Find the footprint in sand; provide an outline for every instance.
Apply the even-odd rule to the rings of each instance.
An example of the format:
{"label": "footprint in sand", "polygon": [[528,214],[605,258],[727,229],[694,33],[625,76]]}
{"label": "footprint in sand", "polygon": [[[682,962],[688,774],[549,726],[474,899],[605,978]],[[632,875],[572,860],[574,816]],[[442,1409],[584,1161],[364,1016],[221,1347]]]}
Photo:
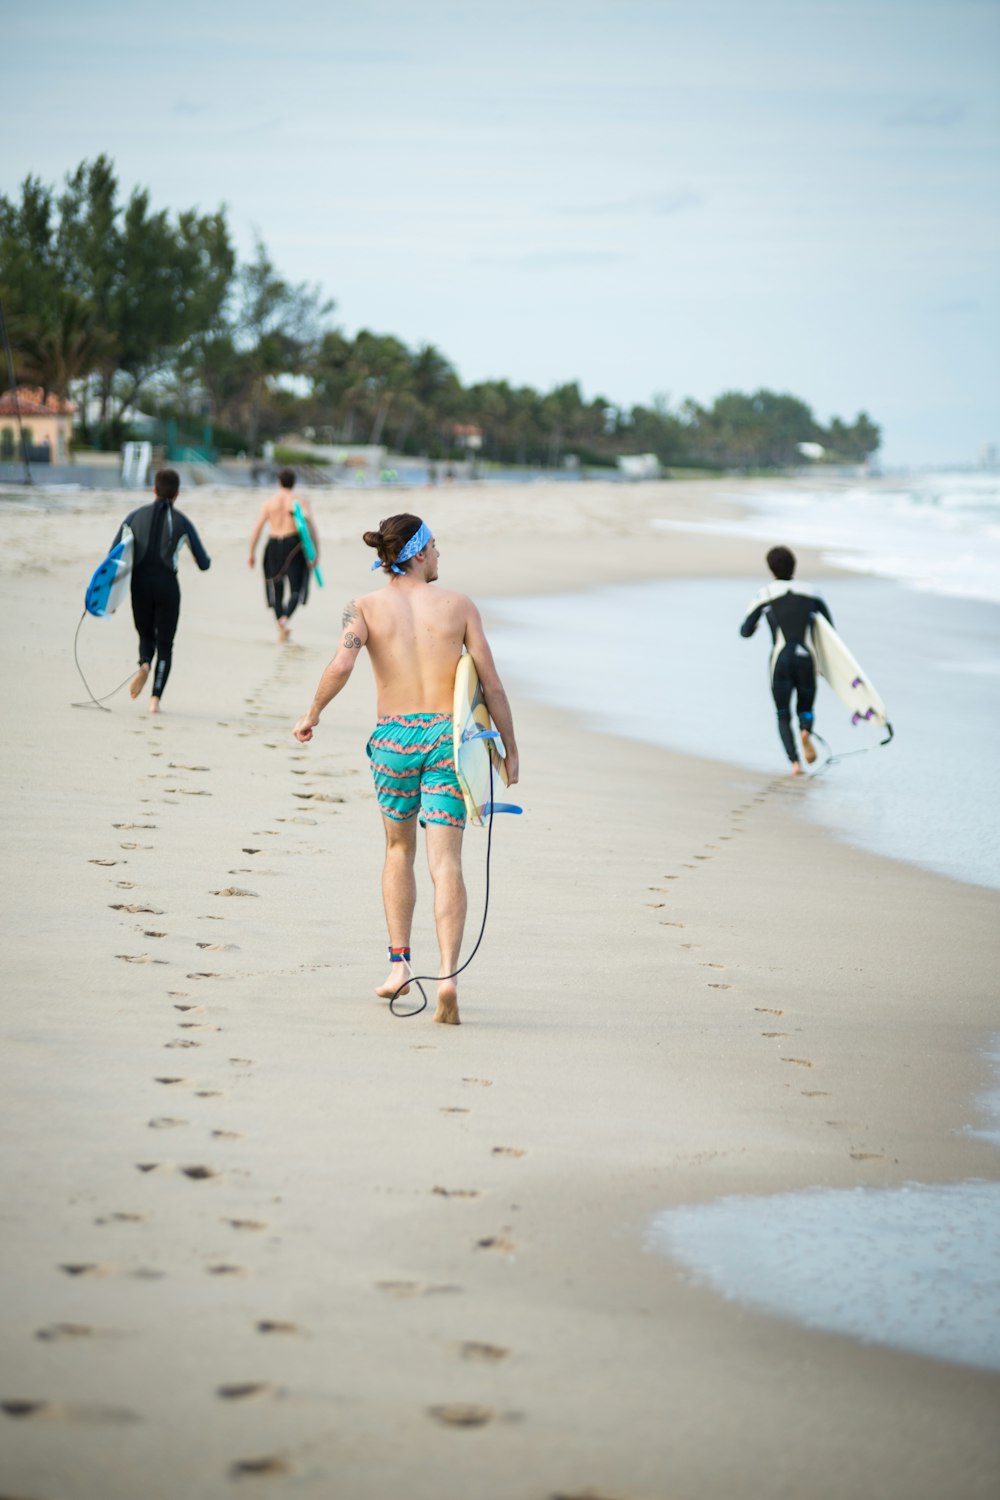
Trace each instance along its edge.
{"label": "footprint in sand", "polygon": [[156,1117],[148,1121],[148,1128],[159,1129],[177,1128],[187,1126],[190,1122],[184,1119],[173,1117]]}
{"label": "footprint in sand", "polygon": [[515,1158],[523,1158],[527,1153],[525,1148],[516,1148],[508,1146],[494,1146],[491,1150],[491,1155]]}
{"label": "footprint in sand", "polygon": [[467,1199],[482,1197],[480,1190],[462,1189],[449,1189],[443,1186],[435,1185],[431,1190],[432,1194],[448,1198],[460,1198]]}
{"label": "footprint in sand", "polygon": [[791,1057],[783,1057],[780,1059],[784,1062],[806,1068],[812,1068],[815,1064],[810,1060]]}
{"label": "footprint in sand", "polygon": [[153,964],[166,964],[167,960],[156,959],[144,954],[139,955],[121,954],[115,954],[116,959],[132,964],[140,965]]}
{"label": "footprint in sand", "polygon": [[230,1475],[236,1480],[255,1477],[274,1477],[291,1475],[291,1465],[284,1458],[274,1455],[236,1459],[230,1466]]}
{"label": "footprint in sand", "polygon": [[269,1227],[268,1222],[249,1219],[236,1219],[230,1218],[219,1221],[228,1224],[232,1227],[239,1230],[256,1231],[263,1231]]}
{"label": "footprint in sand", "polygon": [[829,1091],[812,1090],[802,1090],[801,1092],[804,1097],[813,1098],[824,1098],[833,1097]]}
{"label": "footprint in sand", "polygon": [[704,946],[699,943],[689,942],[681,943],[681,947],[691,950],[701,950]]}
{"label": "footprint in sand", "polygon": [[493,1419],[494,1414],[491,1408],[472,1404],[454,1403],[450,1404],[432,1406],[427,1409],[430,1416],[442,1425],[469,1428],[484,1426]]}
{"label": "footprint in sand", "polygon": [[477,1249],[498,1251],[504,1253],[512,1253],[516,1247],[512,1241],[501,1234],[500,1235],[488,1236],[479,1239],[474,1243]]}
{"label": "footprint in sand", "polygon": [[109,909],[125,912],[131,914],[149,914],[160,915],[164,914],[162,910],[149,907],[145,905],[134,903],[114,903],[109,905]]}
{"label": "footprint in sand", "polygon": [[113,828],[120,831],[157,831],[157,825],[145,823],[128,822],[126,823],[113,823]]}
{"label": "footprint in sand", "polygon": [[451,1106],[449,1107],[440,1107],[440,1112],[459,1114],[466,1114],[471,1112],[467,1107],[457,1107]]}
{"label": "footprint in sand", "polygon": [[112,1274],[113,1269],[110,1265],[101,1263],[63,1263],[57,1268],[66,1275],[76,1278],[101,1278]]}
{"label": "footprint in sand", "polygon": [[60,1403],[43,1400],[9,1399],[0,1402],[0,1409],[9,1417],[21,1420],[60,1420],[102,1423],[128,1423],[140,1421],[138,1414],[128,1408],[99,1403]]}
{"label": "footprint in sand", "polygon": [[180,763],[168,762],[169,769],[178,769],[193,772],[208,772],[212,769],[208,766],[192,765],[187,765]]}
{"label": "footprint in sand", "polygon": [[885,1160],[884,1153],[869,1152],[861,1150],[854,1150],[849,1153],[851,1160],[858,1161]]}
{"label": "footprint in sand", "polygon": [[137,883],[123,880],[115,882],[117,888],[125,890],[133,890],[137,888]]}
{"label": "footprint in sand", "polygon": [[212,891],[210,894],[221,897],[256,897],[260,894],[243,888],[235,887],[227,887],[219,890]]}
{"label": "footprint in sand", "polygon": [[552,1493],[547,1500],[625,1500],[620,1496],[612,1496],[604,1492],[588,1488],[587,1490],[570,1492],[562,1491]]}
{"label": "footprint in sand", "polygon": [[221,1399],[235,1401],[242,1401],[261,1397],[271,1394],[275,1391],[275,1387],[265,1382],[247,1382],[226,1384],[216,1387],[216,1395]]}
{"label": "footprint in sand", "polygon": [[151,845],[147,845],[131,842],[124,842],[120,844],[120,848],[127,850],[150,850],[154,847]]}
{"label": "footprint in sand", "polygon": [[687,924],[680,922],[661,919],[660,924],[676,928],[684,928]]}
{"label": "footprint in sand", "polygon": [[764,1007],[755,1007],[755,1012],[778,1016],[785,1014],[781,1008]]}
{"label": "footprint in sand", "polygon": [[735,987],[730,983],[710,982],[709,983],[708,987],[714,988],[720,990],[731,990]]}
{"label": "footprint in sand", "polygon": [[239,951],[238,946],[231,943],[214,943],[207,941],[199,941],[195,943],[199,949],[214,952],[224,952]]}
{"label": "footprint in sand", "polygon": [[88,860],[88,862],[101,866],[107,867],[116,865],[119,863],[125,863],[128,861],[119,861],[115,859],[93,858]]}
{"label": "footprint in sand", "polygon": [[94,1225],[103,1226],[113,1223],[137,1223],[146,1221],[146,1216],[142,1214],[126,1212],[114,1212],[94,1219]]}
{"label": "footprint in sand", "polygon": [[724,969],[724,965],[720,963],[709,961],[702,961],[701,966],[719,970]]}
{"label": "footprint in sand", "polygon": [[153,1162],[146,1163],[136,1163],[136,1169],[146,1175],[154,1173],[167,1174],[171,1173],[174,1169],[171,1165]]}
{"label": "footprint in sand", "polygon": [[153,1080],[158,1083],[167,1086],[175,1086],[188,1084],[190,1080],[179,1077],[158,1076]]}
{"label": "footprint in sand", "polygon": [[177,1049],[185,1049],[199,1047],[204,1044],[193,1039],[176,1039],[164,1045],[164,1050]]}
{"label": "footprint in sand", "polygon": [[761,1034],[763,1038],[770,1039],[786,1038],[791,1034],[783,1031],[767,1031],[762,1033]]}
{"label": "footprint in sand", "polygon": [[242,1133],[230,1130],[220,1129],[212,1129],[211,1134],[212,1138],[230,1140],[242,1138]]}
{"label": "footprint in sand", "polygon": [[200,1098],[211,1098],[222,1097],[222,1090],[195,1090],[195,1097]]}
{"label": "footprint in sand", "polygon": [[96,1330],[87,1325],[68,1323],[56,1323],[35,1331],[35,1338],[45,1342],[54,1342],[95,1336]]}
{"label": "footprint in sand", "polygon": [[462,1081],[464,1083],[486,1087],[492,1087],[492,1080],[488,1080],[480,1078],[468,1077],[463,1077]]}
{"label": "footprint in sand", "polygon": [[225,979],[227,976],[219,972],[211,971],[196,971],[185,974],[185,977],[190,980],[202,980]]}
{"label": "footprint in sand", "polygon": [[145,937],[153,939],[162,939],[168,935],[165,931],[150,930],[143,929],[142,933]]}
{"label": "footprint in sand", "polygon": [[208,1023],[204,1023],[190,1021],[178,1023],[178,1029],[193,1029],[204,1030],[217,1033],[221,1032],[222,1028]]}
{"label": "footprint in sand", "polygon": [[466,1341],[458,1346],[460,1356],[464,1359],[482,1362],[495,1363],[507,1357],[510,1352],[507,1348],[490,1343],[474,1341]]}
{"label": "footprint in sand", "polygon": [[246,1268],[232,1263],[220,1263],[206,1267],[207,1273],[214,1276],[224,1276],[247,1277],[252,1273]]}
{"label": "footprint in sand", "polygon": [[255,1330],[260,1334],[269,1334],[300,1335],[303,1331],[301,1326],[293,1322],[284,1320],[273,1320],[265,1319],[256,1321]]}

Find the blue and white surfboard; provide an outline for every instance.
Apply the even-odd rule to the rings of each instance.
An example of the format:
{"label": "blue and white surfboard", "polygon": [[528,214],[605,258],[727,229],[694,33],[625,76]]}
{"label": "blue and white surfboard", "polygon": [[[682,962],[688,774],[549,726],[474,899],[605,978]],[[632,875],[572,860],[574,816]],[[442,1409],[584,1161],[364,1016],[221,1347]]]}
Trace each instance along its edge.
{"label": "blue and white surfboard", "polygon": [[133,537],[129,528],[125,527],[120,541],[94,572],[85,594],[85,610],[95,617],[101,618],[114,613],[128,591],[133,563]]}

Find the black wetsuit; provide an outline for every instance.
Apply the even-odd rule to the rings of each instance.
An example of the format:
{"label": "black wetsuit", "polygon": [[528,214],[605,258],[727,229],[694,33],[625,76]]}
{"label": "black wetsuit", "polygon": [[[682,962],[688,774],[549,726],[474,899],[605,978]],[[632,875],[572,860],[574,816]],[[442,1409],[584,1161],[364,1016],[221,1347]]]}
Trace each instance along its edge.
{"label": "black wetsuit", "polygon": [[807,588],[792,581],[777,581],[765,588],[753,603],[741,627],[741,635],[748,638],[755,632],[761,616],[765,614],[772,633],[771,686],[777,713],[779,733],[789,759],[794,764],[799,758],[791,727],[791,699],[794,692],[800,728],[811,731],[814,718],[812,711],[816,688],[815,666],[806,641],[813,617],[819,612],[832,625],[832,618],[824,601],[809,592]]}
{"label": "black wetsuit", "polygon": [[[272,537],[266,544],[263,559],[263,568],[267,601],[279,620],[290,618],[298,606],[305,603],[308,596],[309,570],[300,538],[297,533],[279,538]],[[286,604],[284,595],[286,580],[289,588],[289,597]]]}
{"label": "black wetsuit", "polygon": [[139,635],[139,662],[149,664],[156,658],[152,695],[161,698],[170,671],[173,641],[179,617],[180,593],[177,577],[177,559],[182,546],[188,544],[199,568],[204,571],[210,567],[210,560],[192,523],[168,501],[157,500],[130,513],[116,534],[113,546],[121,540],[127,526],[133,537],[133,568],[131,578],[131,595],[134,621]]}

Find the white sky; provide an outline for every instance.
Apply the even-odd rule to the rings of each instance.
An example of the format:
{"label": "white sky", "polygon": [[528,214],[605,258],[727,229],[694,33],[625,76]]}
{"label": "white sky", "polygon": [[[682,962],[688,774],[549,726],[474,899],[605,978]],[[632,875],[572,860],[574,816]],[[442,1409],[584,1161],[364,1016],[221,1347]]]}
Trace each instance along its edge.
{"label": "white sky", "polygon": [[0,0],[5,125],[0,150],[0,191],[12,194],[29,171],[51,182],[102,150],[114,158],[124,191],[148,185],[155,207],[226,207],[240,252],[249,253],[256,228],[286,277],[322,283],[346,333],[364,327],[441,347],[466,382],[493,376],[546,389],[568,379],[625,406],[666,392],[672,401],[764,385],[803,397],[823,421],[865,409],[884,426],[886,463],[974,462],[982,445],[1000,438],[1000,0],[511,0],[488,6],[442,0],[302,0],[285,8],[273,0],[37,1],[31,8]]}

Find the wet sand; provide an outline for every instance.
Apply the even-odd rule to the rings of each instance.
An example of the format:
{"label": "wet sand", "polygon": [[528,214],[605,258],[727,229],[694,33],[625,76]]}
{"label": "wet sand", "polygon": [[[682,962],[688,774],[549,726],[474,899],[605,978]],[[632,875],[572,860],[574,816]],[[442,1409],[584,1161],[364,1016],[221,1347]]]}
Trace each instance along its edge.
{"label": "wet sand", "polygon": [[[280,648],[244,551],[259,495],[197,491],[180,497],[214,559],[207,576],[182,560],[182,617],[161,718],[119,692],[108,714],[68,707],[83,695],[71,657],[84,586],[126,508],[119,497],[75,497],[64,512],[2,511],[6,946],[0,1432],[0,1492],[28,1500],[152,1500],[249,1494],[409,1500],[672,1500],[676,1497],[993,1497],[1000,1481],[999,1376],[802,1329],[726,1302],[647,1249],[648,1225],[661,1209],[733,1193],[998,1178],[997,1149],[967,1132],[989,1078],[984,1049],[996,1024],[996,895],[840,845],[798,816],[799,789],[784,774],[762,775],[584,731],[559,712],[516,700],[525,816],[496,826],[490,928],[461,992],[463,1027],[391,1019],[370,988],[384,977],[380,831],[364,753],[374,702],[364,664],[306,748],[289,735],[336,641],[343,601],[371,586],[360,531],[394,508],[427,512],[442,550],[442,582],[493,597],[655,576],[747,575],[759,567],[756,544],[649,530],[652,515],[723,514],[737,485],[593,486],[315,496],[327,579]],[[127,613],[82,627],[80,658],[98,696],[132,672],[135,639]],[[434,972],[428,882],[422,869],[413,958]],[[471,935],[482,907],[484,836],[467,834]]]}

